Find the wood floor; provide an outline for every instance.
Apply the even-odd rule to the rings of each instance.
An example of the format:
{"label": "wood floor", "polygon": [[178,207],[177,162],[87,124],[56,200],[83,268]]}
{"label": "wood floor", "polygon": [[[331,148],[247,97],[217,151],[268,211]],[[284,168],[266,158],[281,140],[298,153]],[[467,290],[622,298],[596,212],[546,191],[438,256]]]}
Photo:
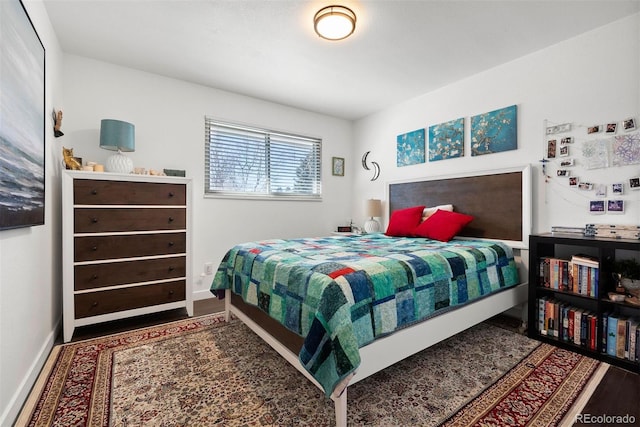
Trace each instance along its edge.
{"label": "wood floor", "polygon": [[[640,375],[612,366],[608,370],[603,379],[582,411],[583,421],[585,421],[587,416],[592,417],[590,422],[575,422],[574,426],[621,426],[626,424],[613,422],[594,423],[592,418],[605,415],[622,417],[626,415],[634,417],[635,422],[625,425],[640,425]],[[88,339],[103,335],[126,331],[142,327],[158,325],[166,322],[188,318],[185,308],[161,313],[156,313],[135,318],[76,328],[72,341],[76,341]],[[223,311],[223,302],[213,299],[194,301],[194,317]],[[62,342],[61,336],[58,341]]]}

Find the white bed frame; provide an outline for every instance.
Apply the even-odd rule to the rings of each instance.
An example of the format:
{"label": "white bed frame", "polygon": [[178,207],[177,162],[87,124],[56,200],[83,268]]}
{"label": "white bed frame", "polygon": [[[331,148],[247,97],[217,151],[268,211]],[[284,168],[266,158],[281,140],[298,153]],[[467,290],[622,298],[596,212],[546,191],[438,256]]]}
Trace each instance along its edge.
{"label": "white bed frame", "polygon": [[[337,387],[331,397],[334,402],[336,422],[337,427],[347,427],[347,391],[349,386],[441,341],[459,333],[481,322],[526,302],[528,284],[524,282],[515,286],[454,309],[376,340],[360,349],[361,363],[354,375],[348,378]],[[231,289],[225,291],[225,321],[229,321],[232,314],[237,317],[322,391],[321,386],[300,363],[298,355],[294,353],[238,308],[231,303]],[[473,175],[492,174],[506,172],[523,171],[523,223],[524,229],[522,242],[506,242],[512,247],[523,250],[527,247],[531,221],[530,198],[530,169],[527,165],[523,167],[505,169]],[[522,262],[519,263],[520,277],[527,277],[525,256],[520,256]]]}

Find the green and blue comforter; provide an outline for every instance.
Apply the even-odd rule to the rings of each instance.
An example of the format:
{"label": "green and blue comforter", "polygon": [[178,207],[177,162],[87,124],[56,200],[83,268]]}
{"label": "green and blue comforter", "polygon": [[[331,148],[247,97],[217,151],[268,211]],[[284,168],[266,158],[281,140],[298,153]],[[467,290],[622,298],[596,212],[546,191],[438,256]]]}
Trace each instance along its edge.
{"label": "green and blue comforter", "polygon": [[258,307],[292,331],[305,338],[299,357],[301,363],[322,386],[328,396],[342,379],[356,370],[360,363],[359,348],[380,337],[445,310],[518,283],[518,275],[511,248],[499,242],[456,240],[447,243],[421,238],[394,238],[379,234],[359,236],[339,236],[253,242],[237,245],[226,253],[216,273],[210,291],[230,288],[247,302]]}

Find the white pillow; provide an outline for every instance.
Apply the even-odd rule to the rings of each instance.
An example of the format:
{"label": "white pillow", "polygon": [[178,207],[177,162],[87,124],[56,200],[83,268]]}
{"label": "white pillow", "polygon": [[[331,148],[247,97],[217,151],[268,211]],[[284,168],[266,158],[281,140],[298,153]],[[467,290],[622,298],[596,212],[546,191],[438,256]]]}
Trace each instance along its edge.
{"label": "white pillow", "polygon": [[435,213],[438,209],[446,211],[453,212],[453,205],[451,204],[448,204],[444,205],[440,205],[433,207],[428,207],[424,208],[422,216],[422,221],[423,221]]}

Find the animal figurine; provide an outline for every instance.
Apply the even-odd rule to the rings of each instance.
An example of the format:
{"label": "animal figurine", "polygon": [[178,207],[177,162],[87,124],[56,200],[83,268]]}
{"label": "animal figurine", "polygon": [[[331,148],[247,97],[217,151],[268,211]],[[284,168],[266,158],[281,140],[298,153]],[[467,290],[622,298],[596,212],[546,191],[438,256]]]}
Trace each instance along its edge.
{"label": "animal figurine", "polygon": [[73,153],[73,149],[71,148],[67,148],[63,147],[63,160],[65,165],[67,169],[75,170],[79,170],[82,169],[81,164],[74,158]]}
{"label": "animal figurine", "polygon": [[61,130],[61,123],[63,115],[63,111],[57,111],[57,113],[54,109],[53,113],[54,129],[54,136],[57,137],[63,136],[64,134]]}

